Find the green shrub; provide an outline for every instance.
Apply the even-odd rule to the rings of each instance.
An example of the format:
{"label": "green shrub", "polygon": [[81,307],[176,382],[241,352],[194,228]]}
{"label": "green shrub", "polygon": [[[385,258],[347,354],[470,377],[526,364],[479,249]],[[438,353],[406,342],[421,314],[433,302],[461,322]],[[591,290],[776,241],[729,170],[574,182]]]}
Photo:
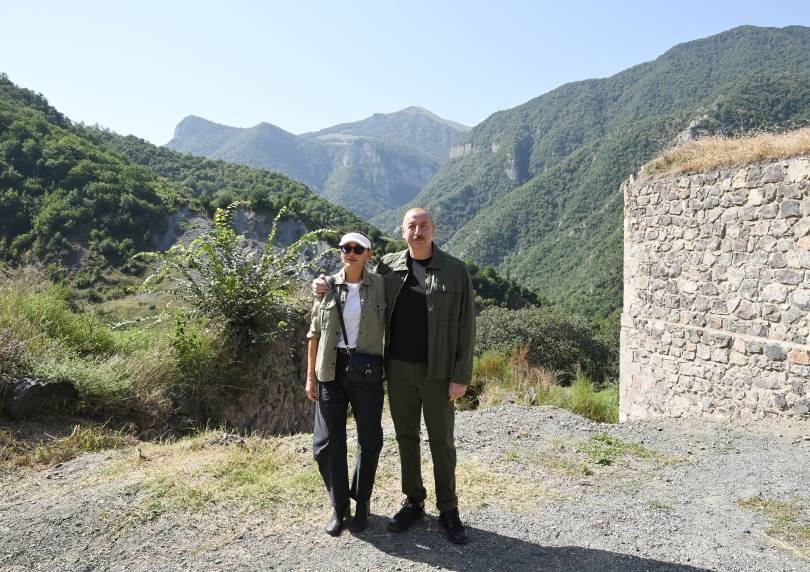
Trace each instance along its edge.
{"label": "green shrub", "polygon": [[262,253],[250,247],[245,237],[236,233],[231,219],[237,206],[235,202],[225,209],[217,209],[214,219],[214,228],[193,241],[187,246],[180,242],[165,253],[149,252],[140,253],[137,258],[161,261],[160,268],[143,283],[144,288],[172,275],[180,274],[181,278],[173,291],[178,297],[189,304],[195,314],[222,323],[227,335],[246,346],[272,337],[285,330],[291,319],[302,320],[301,305],[297,297],[300,287],[297,277],[301,270],[312,265],[312,261],[301,263],[297,261],[302,250],[329,231],[319,230],[307,233],[290,246],[279,252],[273,248],[279,220],[287,214],[287,208],[282,208],[276,217]]}
{"label": "green shrub", "polygon": [[618,386],[610,385],[600,391],[596,391],[595,384],[581,370],[577,370],[574,382],[567,387],[558,384],[559,373],[530,364],[527,358],[529,352],[528,345],[513,351],[509,356],[492,350],[474,358],[473,376],[465,396],[457,402],[460,409],[474,409],[480,406],[492,406],[508,402],[523,405],[549,405],[568,410],[597,422],[618,423]]}
{"label": "green shrub", "polygon": [[609,342],[596,332],[582,319],[551,307],[536,307],[514,310],[499,308],[487,308],[477,317],[476,353],[480,355],[489,350],[507,353],[526,346],[528,350],[527,359],[531,365],[543,367],[557,372],[559,382],[566,384],[574,381],[578,365],[588,377],[600,384],[617,377],[617,356]]}
{"label": "green shrub", "polygon": [[612,385],[600,391],[596,391],[594,383],[584,375],[579,373],[570,388],[570,410],[584,417],[603,422],[614,423],[618,422],[618,409],[619,405],[618,392],[618,386]]}
{"label": "green shrub", "polygon": [[508,358],[505,354],[494,351],[488,351],[473,358],[473,374],[466,393],[458,402],[459,408],[463,410],[474,409],[480,405],[480,395],[484,390],[485,386],[503,385],[511,378],[512,372]]}
{"label": "green shrub", "polygon": [[52,284],[38,271],[29,267],[0,273],[0,374],[15,375],[28,375],[47,380],[67,381],[74,385],[80,395],[80,408],[83,413],[108,417],[125,417],[138,421],[143,425],[160,424],[172,411],[168,392],[177,370],[167,335],[161,331],[143,326],[129,330],[112,331],[95,313],[74,308],[67,300],[68,290],[61,286]]}

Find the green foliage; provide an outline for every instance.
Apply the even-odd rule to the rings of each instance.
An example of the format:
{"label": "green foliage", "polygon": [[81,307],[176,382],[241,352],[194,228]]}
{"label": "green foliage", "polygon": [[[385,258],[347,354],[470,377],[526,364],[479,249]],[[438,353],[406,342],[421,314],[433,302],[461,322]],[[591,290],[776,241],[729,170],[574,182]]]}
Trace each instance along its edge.
{"label": "green foliage", "polygon": [[594,382],[584,375],[579,373],[570,388],[570,405],[566,408],[579,415],[597,421],[609,423],[618,423],[619,399],[618,384],[611,385],[600,391],[596,390]]}
{"label": "green foliage", "polygon": [[10,359],[2,364],[3,374],[31,376],[47,380],[71,382],[79,392],[82,412],[110,417],[125,414],[131,419],[136,419],[145,426],[165,420],[171,408],[166,392],[175,376],[175,365],[169,354],[168,339],[158,330],[140,329],[113,331],[93,312],[71,306],[66,288],[50,283],[41,273],[24,268],[0,274],[0,341],[6,349],[0,353],[10,355]]}
{"label": "green foliage", "polygon": [[258,212],[276,212],[287,206],[311,228],[333,228],[340,234],[354,230],[364,230],[376,245],[388,241],[380,230],[352,213],[316,195],[303,184],[293,180],[281,173],[179,153],[166,148],[156,146],[133,136],[124,137],[111,132],[85,126],[82,132],[99,146],[119,154],[131,162],[146,167],[172,183],[178,195],[189,199],[192,205],[204,209],[212,215],[217,208],[223,208],[236,200],[245,201],[248,206]]}
{"label": "green foliage", "polygon": [[559,385],[554,372],[531,364],[527,361],[528,348],[524,347],[508,355],[495,351],[487,351],[474,358],[473,377],[466,394],[458,403],[461,409],[474,409],[480,406],[491,406],[509,402],[525,405],[549,405],[565,409],[598,422],[609,423],[618,423],[618,387],[613,384],[598,392],[593,382],[579,370],[574,381],[568,388]]}
{"label": "green foliage", "polygon": [[19,259],[29,252],[40,258],[69,255],[78,241],[107,264],[127,267],[126,260],[139,249],[146,247],[153,236],[162,230],[166,190],[165,185],[150,171],[127,163],[117,156],[101,149],[77,133],[65,118],[50,107],[44,99],[14,85],[4,75],[0,77],[0,258]]}
{"label": "green foliage", "polygon": [[495,306],[516,309],[531,306],[548,305],[547,301],[509,278],[505,278],[498,274],[494,268],[489,266],[479,266],[468,259],[464,261],[471,275],[474,290],[476,294],[476,305],[480,308]]}
{"label": "green foliage", "polygon": [[641,458],[648,458],[655,457],[655,453],[635,443],[622,441],[605,433],[601,433],[589,439],[578,444],[577,450],[588,455],[594,463],[601,465],[611,465],[622,456],[626,454]]}
{"label": "green foliage", "polygon": [[280,220],[287,212],[286,207],[280,210],[273,223],[272,229],[262,252],[250,246],[244,236],[236,233],[232,223],[233,213],[238,206],[234,203],[224,209],[217,209],[214,219],[214,227],[187,245],[179,243],[164,253],[154,252],[138,253],[137,258],[160,261],[159,269],[144,281],[144,289],[174,274],[180,276],[174,288],[175,294],[190,306],[199,315],[222,324],[227,335],[242,344],[251,344],[268,339],[285,330],[289,322],[300,318],[300,305],[295,295],[300,286],[297,277],[302,270],[311,266],[313,261],[297,262],[300,253],[329,231],[317,230],[305,234],[289,247],[278,252],[273,246]]}
{"label": "green foliage", "polygon": [[810,29],[805,27],[759,28],[744,26],[711,37],[676,46],[655,60],[628,69],[610,77],[567,84],[517,107],[493,114],[457,142],[471,151],[446,163],[412,202],[373,219],[381,228],[392,228],[408,206],[423,206],[434,214],[438,241],[451,251],[497,270],[555,303],[591,318],[610,319],[614,325],[622,302],[622,223],[623,201],[619,188],[622,181],[661,151],[695,119],[704,118],[700,125],[731,133],[739,130],[782,129],[807,122],[810,97]]}
{"label": "green foliage", "polygon": [[571,383],[576,377],[577,366],[581,368],[584,373],[600,384],[617,377],[617,351],[605,339],[594,332],[583,319],[566,313],[557,308],[549,307],[540,307],[511,310],[491,306],[479,314],[476,325],[476,354],[492,350],[508,353],[526,346],[528,363],[556,371],[561,383]]}

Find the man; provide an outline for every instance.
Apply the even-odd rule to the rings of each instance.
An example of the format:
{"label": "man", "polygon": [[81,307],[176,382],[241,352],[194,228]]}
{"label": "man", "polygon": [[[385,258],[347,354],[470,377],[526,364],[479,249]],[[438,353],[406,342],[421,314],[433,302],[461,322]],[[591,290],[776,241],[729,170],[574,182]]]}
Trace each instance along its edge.
{"label": "man", "polygon": [[421,418],[424,413],[433,464],[437,507],[440,512],[439,521],[451,543],[466,543],[466,532],[458,514],[455,484],[456,453],[454,442],[454,401],[464,394],[472,374],[472,357],[475,334],[474,297],[470,275],[462,261],[440,250],[433,242],[435,226],[429,213],[421,208],[413,208],[404,215],[401,234],[409,246],[406,250],[384,256],[375,270],[385,277],[387,307],[386,372],[391,413],[394,423],[401,463],[402,490],[406,497],[401,508],[388,523],[389,531],[403,532],[424,516],[425,489],[422,482],[420,439]]}

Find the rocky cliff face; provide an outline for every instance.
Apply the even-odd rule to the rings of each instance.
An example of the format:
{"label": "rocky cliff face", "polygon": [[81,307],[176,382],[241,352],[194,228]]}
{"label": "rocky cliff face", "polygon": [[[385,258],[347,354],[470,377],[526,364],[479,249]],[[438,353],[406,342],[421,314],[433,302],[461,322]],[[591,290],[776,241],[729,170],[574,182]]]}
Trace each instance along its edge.
{"label": "rocky cliff face", "polygon": [[808,418],[810,411],[810,158],[803,157],[771,163],[662,179],[631,178],[623,187],[625,204],[624,239],[624,304],[621,333],[621,420],[655,416],[707,416],[727,418],[753,418],[775,416]]}

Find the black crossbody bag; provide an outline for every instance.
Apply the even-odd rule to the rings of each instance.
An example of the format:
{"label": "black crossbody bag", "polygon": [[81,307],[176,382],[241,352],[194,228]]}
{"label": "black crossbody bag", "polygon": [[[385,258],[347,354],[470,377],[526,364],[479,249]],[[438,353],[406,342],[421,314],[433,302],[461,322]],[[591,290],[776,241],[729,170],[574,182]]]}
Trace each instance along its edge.
{"label": "black crossbody bag", "polygon": [[[364,383],[382,383],[384,362],[382,356],[358,352],[356,351],[351,351],[346,368],[346,373],[350,381]],[[348,348],[348,339],[344,321],[342,305],[340,299],[340,294],[336,284],[332,283],[335,293],[337,310],[343,336],[344,342]]]}

